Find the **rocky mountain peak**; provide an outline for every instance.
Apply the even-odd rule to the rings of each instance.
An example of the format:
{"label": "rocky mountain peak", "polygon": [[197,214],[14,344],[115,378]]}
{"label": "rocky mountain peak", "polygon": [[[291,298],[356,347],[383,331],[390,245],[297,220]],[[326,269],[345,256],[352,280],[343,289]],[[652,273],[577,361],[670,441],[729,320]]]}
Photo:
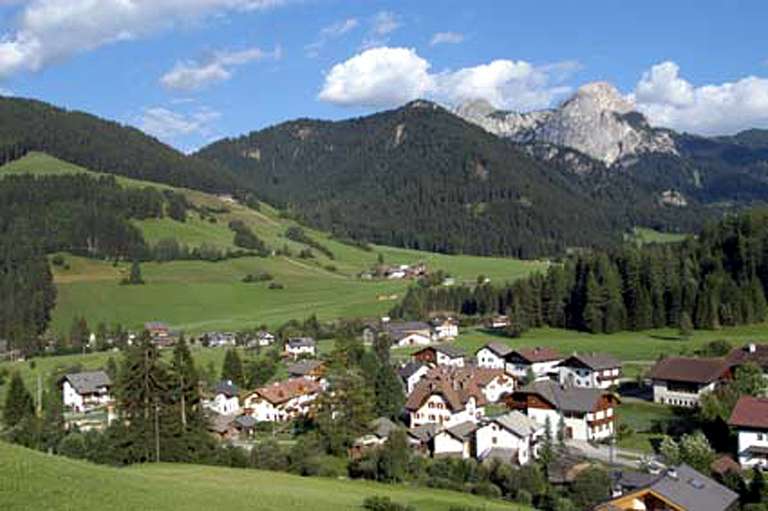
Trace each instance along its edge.
{"label": "rocky mountain peak", "polygon": [[610,166],[620,163],[625,158],[648,152],[676,153],[674,141],[667,131],[651,129],[645,122],[637,122],[643,115],[634,111],[633,104],[622,95],[612,84],[605,82],[594,82],[582,86],[568,99],[555,109],[523,113],[499,111],[486,102],[478,99],[455,108],[456,114],[496,135],[506,137],[521,143],[548,143],[575,149]]}

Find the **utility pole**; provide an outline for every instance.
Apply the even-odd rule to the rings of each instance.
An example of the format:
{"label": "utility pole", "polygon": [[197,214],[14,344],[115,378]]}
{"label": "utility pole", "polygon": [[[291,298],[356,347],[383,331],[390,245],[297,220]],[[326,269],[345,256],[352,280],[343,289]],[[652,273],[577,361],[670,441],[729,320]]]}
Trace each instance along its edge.
{"label": "utility pole", "polygon": [[159,423],[159,403],[155,399],[155,440],[156,462],[159,463],[160,461],[160,446]]}

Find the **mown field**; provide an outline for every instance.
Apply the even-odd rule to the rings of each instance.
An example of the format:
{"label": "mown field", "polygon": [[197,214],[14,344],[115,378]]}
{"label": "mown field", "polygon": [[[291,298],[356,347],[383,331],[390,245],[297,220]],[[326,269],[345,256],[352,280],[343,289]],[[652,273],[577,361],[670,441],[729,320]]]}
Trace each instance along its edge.
{"label": "mown field", "polygon": [[261,511],[319,511],[358,510],[365,497],[373,495],[388,496],[398,502],[410,504],[418,511],[444,511],[455,505],[474,506],[488,511],[523,510],[528,508],[454,492],[355,481],[301,477],[282,473],[174,464],[146,465],[121,469],[111,468],[44,454],[0,442],[0,510],[17,511],[32,509],[94,511],[107,509],[115,511],[151,510],[155,511],[176,510],[197,511],[250,509]]}
{"label": "mown field", "polygon": [[[345,316],[376,316],[386,312],[400,299],[410,283],[402,281],[362,281],[357,274],[375,265],[380,253],[387,264],[411,264],[424,261],[432,270],[443,270],[462,282],[474,282],[481,273],[496,282],[509,281],[546,268],[547,263],[500,258],[444,255],[374,245],[368,250],[342,243],[321,232],[305,228],[306,233],[332,251],[332,260],[316,251],[314,259],[300,259],[296,257],[242,258],[218,262],[182,261],[142,264],[145,286],[120,286],[119,281],[128,270],[125,263],[116,267],[108,262],[65,256],[68,268],[54,268],[59,295],[52,323],[53,331],[66,334],[74,316],[83,315],[91,325],[104,322],[138,329],[145,321],[162,320],[177,328],[192,333],[215,329],[236,329],[266,324],[273,327],[291,319],[302,319],[314,313],[324,320]],[[295,254],[307,247],[283,237],[287,228],[297,224],[264,203],[257,211],[201,192],[179,189],[194,206],[219,212],[203,215],[190,209],[186,223],[177,222],[168,218],[136,221],[150,245],[171,237],[190,247],[198,247],[205,243],[224,250],[233,248],[234,233],[227,227],[230,220],[242,220],[273,249],[285,247]],[[40,153],[31,153],[21,159],[0,167],[0,177],[15,174],[52,174],[95,173]],[[269,291],[267,283],[247,284],[240,282],[245,275],[263,271],[271,274],[285,289]],[[167,186],[119,177],[118,182],[127,187],[152,186],[164,190]]]}

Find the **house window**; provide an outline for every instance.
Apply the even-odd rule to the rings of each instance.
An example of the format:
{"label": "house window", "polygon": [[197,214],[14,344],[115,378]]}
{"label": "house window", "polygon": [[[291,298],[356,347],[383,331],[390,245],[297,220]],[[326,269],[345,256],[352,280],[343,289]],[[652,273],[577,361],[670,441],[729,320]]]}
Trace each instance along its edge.
{"label": "house window", "polygon": [[757,433],[757,439],[758,441],[762,441],[764,440],[764,436],[763,433]]}
{"label": "house window", "polygon": [[492,439],[492,444],[496,445],[498,440],[497,437],[494,436]]}

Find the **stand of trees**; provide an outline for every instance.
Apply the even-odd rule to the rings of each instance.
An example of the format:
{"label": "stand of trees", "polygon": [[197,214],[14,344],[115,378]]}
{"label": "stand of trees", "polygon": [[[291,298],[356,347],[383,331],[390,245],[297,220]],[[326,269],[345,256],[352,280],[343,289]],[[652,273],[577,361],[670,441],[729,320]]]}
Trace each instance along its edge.
{"label": "stand of trees", "polygon": [[516,335],[530,327],[547,326],[601,333],[664,327],[714,329],[721,327],[762,322],[766,316],[766,290],[768,286],[768,209],[759,209],[729,218],[705,228],[697,238],[674,244],[651,245],[639,248],[630,246],[614,251],[582,254],[553,266],[543,275],[538,275],[501,287],[486,284],[475,287],[437,288],[415,287],[409,290],[402,303],[391,312],[397,317],[424,317],[429,311],[448,310],[470,316],[480,316],[499,313],[510,315],[509,334]]}

